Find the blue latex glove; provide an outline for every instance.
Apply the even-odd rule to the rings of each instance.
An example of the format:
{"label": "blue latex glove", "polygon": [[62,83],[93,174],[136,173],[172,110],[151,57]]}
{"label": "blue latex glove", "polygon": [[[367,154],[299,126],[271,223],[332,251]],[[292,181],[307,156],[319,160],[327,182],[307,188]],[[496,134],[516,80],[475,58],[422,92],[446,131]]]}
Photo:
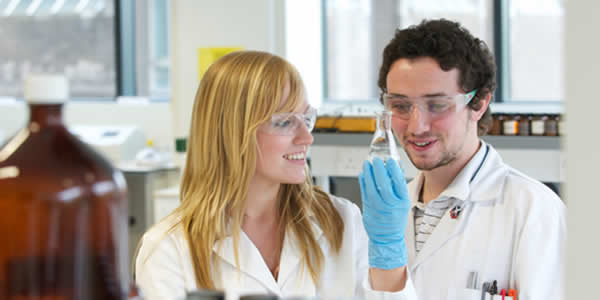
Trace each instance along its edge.
{"label": "blue latex glove", "polygon": [[359,176],[359,180],[361,192],[363,209],[363,221],[369,240],[368,252],[370,266],[383,269],[392,269],[404,266],[407,262],[407,253],[404,236],[411,204],[403,171],[393,159],[388,159],[385,165],[381,159],[375,158],[372,164],[365,160],[363,166],[363,171]]}

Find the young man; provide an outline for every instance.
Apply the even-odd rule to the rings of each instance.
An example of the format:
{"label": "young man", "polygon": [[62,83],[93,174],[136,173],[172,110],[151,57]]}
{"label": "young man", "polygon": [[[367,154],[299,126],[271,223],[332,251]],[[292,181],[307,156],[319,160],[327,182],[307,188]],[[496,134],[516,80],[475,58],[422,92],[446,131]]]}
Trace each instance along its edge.
{"label": "young man", "polygon": [[[406,246],[408,271],[420,300],[459,299],[480,299],[483,282],[491,282],[498,291],[513,289],[517,291],[519,300],[532,299],[565,299],[565,265],[566,225],[564,204],[552,191],[539,182],[506,165],[494,148],[479,138],[490,126],[491,116],[488,106],[495,87],[495,67],[493,57],[485,43],[474,37],[458,23],[445,20],[431,20],[396,32],[395,36],[385,48],[378,83],[381,89],[384,106],[393,113],[392,124],[395,134],[411,161],[420,171],[407,188],[404,180],[392,169],[366,163],[359,179],[363,198],[365,228],[374,221],[366,219],[372,211],[393,210],[405,210],[408,220],[388,220],[389,226],[404,229],[404,236],[390,239],[398,247]],[[413,204],[410,208],[396,204],[406,201],[407,196]],[[385,214],[380,213],[376,219],[382,222]],[[371,240],[378,238],[370,234]]]}

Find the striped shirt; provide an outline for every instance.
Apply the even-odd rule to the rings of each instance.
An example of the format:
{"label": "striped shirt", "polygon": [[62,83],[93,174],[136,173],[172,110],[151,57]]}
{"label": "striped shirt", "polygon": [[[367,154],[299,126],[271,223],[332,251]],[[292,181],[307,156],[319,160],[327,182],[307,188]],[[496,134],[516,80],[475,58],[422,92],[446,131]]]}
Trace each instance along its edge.
{"label": "striped shirt", "polygon": [[418,254],[427,240],[431,235],[443,216],[451,207],[455,205],[457,199],[452,197],[442,196],[429,202],[426,206],[420,199],[416,204],[414,208],[415,236],[415,245],[416,253]]}

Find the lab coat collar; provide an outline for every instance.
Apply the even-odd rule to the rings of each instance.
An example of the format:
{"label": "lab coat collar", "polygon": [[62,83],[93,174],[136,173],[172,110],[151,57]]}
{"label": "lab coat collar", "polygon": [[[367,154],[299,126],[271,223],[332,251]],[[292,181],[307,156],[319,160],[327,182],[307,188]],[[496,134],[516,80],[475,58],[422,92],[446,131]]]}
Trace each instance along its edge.
{"label": "lab coat collar", "polygon": [[[481,140],[481,146],[473,157],[444,191],[438,197],[451,197],[463,201],[486,201],[497,195],[503,188],[503,182],[497,182],[491,178],[497,178],[499,172],[504,172],[506,169],[501,158],[492,146]],[[419,199],[419,191],[421,190],[424,179],[424,174],[420,171],[414,179],[416,183],[409,185],[409,195],[414,207]],[[480,188],[481,185],[490,186],[485,188]],[[486,194],[481,194],[484,190]]]}
{"label": "lab coat collar", "polygon": [[[299,251],[295,237],[292,233],[285,235],[283,245],[280,261],[279,272],[277,282],[273,277],[264,260],[260,252],[245,233],[241,230],[240,235],[238,256],[240,267],[240,271],[254,278],[273,294],[281,295],[281,288],[295,273],[296,269],[300,267],[301,254]],[[236,265],[234,250],[233,236],[230,234],[221,241],[214,244],[213,250],[221,259],[235,267]],[[318,224],[314,216],[310,216],[313,231],[318,242],[322,243],[321,239],[323,235],[323,231]],[[306,268],[304,276],[310,276]]]}
{"label": "lab coat collar", "polygon": [[470,185],[471,179],[475,180],[479,176],[481,176],[483,165],[481,164],[485,164],[484,157],[487,161],[487,155],[489,155],[486,142],[481,141],[479,149],[471,159],[459,173],[446,189],[442,193],[439,197],[445,197],[454,198],[462,201],[466,201],[471,191]]}
{"label": "lab coat collar", "polygon": [[[238,255],[240,271],[254,278],[272,293],[280,294],[279,288],[262,257],[258,250],[245,233],[241,230],[238,245]],[[215,243],[213,250],[221,259],[235,267],[236,266],[233,236],[229,235],[222,240]]]}

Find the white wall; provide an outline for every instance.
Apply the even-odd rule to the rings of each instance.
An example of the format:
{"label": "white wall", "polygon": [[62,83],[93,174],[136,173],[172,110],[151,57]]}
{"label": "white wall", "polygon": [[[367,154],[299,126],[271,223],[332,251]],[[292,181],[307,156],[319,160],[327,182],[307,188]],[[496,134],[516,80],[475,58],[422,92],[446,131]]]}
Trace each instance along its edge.
{"label": "white wall", "polygon": [[[172,129],[172,121],[168,103],[132,104],[118,104],[114,102],[93,102],[71,102],[66,104],[63,113],[64,120],[67,126],[80,125],[134,125],[140,127],[147,138],[153,140],[154,144],[162,148],[174,149],[174,141]],[[29,111],[25,102],[18,102],[13,104],[0,104],[0,130],[3,131],[6,140],[26,124],[29,118]]]}
{"label": "white wall", "polygon": [[321,0],[304,0],[300,1],[286,0],[285,13],[285,53],[286,59],[292,63],[298,70],[301,75],[307,90],[309,103],[313,106],[318,108],[321,106],[323,95],[323,81],[322,24],[322,15]]}
{"label": "white wall", "polygon": [[566,12],[566,91],[567,133],[565,147],[567,151],[567,186],[568,224],[567,299],[599,299],[598,292],[594,289],[598,283],[598,272],[600,268],[600,238],[598,220],[598,212],[600,212],[600,199],[598,192],[600,161],[600,141],[597,122],[600,109],[600,99],[598,92],[600,61],[597,57],[600,53],[600,40],[598,33],[600,22],[597,13],[600,9],[600,1],[565,1]]}
{"label": "white wall", "polygon": [[284,24],[283,20],[284,0],[221,0],[217,1],[205,0],[178,0],[171,1],[170,32],[170,45],[172,68],[171,105],[174,117],[174,132],[177,137],[188,135],[195,93],[199,82],[197,71],[197,49],[204,47],[217,47],[240,46],[248,50],[263,50],[284,56]]}

